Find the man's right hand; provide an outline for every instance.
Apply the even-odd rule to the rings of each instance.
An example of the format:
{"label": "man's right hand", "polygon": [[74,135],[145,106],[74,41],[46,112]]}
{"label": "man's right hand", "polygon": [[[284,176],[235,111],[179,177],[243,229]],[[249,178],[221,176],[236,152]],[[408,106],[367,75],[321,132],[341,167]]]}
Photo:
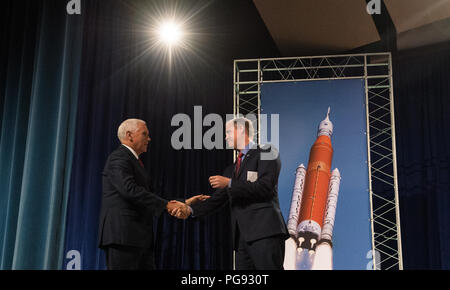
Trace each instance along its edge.
{"label": "man's right hand", "polygon": [[190,206],[198,202],[203,201],[209,198],[210,198],[210,196],[200,194],[202,195],[197,195],[190,198],[186,200],[185,201],[186,205]]}
{"label": "man's right hand", "polygon": [[189,207],[184,203],[174,200],[168,202],[166,207],[168,211],[169,214],[178,218],[183,219],[187,219],[191,213],[191,211]]}

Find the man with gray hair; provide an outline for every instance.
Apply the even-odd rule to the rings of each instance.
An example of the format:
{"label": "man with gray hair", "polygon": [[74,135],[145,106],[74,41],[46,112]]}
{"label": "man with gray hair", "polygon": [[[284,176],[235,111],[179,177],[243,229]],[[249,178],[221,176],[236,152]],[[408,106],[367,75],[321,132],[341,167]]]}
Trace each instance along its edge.
{"label": "man with gray hair", "polygon": [[190,211],[188,205],[207,198],[207,196],[198,195],[186,200],[186,204],[176,200],[168,201],[151,192],[149,185],[148,175],[139,156],[146,151],[150,141],[149,132],[145,122],[138,119],[127,119],[119,126],[117,135],[122,144],[108,156],[103,172],[103,190],[99,229],[99,247],[105,251],[107,268],[115,270],[148,270],[155,269],[153,247],[153,216],[158,216],[166,209],[171,215],[176,209],[179,213],[178,217],[185,218]]}

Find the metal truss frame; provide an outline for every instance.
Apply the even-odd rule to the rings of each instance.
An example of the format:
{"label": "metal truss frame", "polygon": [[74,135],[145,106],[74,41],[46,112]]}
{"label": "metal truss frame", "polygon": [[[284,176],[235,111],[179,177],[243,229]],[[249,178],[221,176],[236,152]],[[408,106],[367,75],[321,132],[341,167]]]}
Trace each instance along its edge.
{"label": "metal truss frame", "polygon": [[390,53],[373,53],[369,54],[336,55],[280,58],[250,59],[234,60],[234,115],[242,115],[253,114],[258,118],[255,127],[256,140],[260,141],[261,85],[265,83],[278,82],[295,82],[321,80],[352,79],[364,79],[366,95],[366,130],[368,149],[369,197],[371,214],[372,254],[369,258],[373,261],[373,269],[378,270],[403,269],[397,174],[395,130],[393,85],[392,58]]}

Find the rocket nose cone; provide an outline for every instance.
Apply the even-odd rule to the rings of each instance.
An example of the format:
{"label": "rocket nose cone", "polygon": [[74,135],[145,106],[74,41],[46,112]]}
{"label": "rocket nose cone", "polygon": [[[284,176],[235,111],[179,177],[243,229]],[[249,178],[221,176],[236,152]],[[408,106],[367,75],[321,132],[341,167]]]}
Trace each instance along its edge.
{"label": "rocket nose cone", "polygon": [[336,168],[332,171],[332,175],[339,176],[340,178],[340,170],[339,172],[338,168]]}
{"label": "rocket nose cone", "polygon": [[333,132],[333,124],[330,120],[329,117],[330,111],[330,107],[328,107],[328,111],[325,119],[321,121],[319,125],[318,136],[325,135],[330,137],[330,139]]}

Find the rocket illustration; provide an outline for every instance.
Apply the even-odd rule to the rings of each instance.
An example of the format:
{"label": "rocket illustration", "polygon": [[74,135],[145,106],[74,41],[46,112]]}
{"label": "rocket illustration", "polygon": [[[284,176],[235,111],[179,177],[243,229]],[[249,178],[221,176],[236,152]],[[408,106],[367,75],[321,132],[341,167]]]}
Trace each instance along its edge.
{"label": "rocket illustration", "polygon": [[333,153],[331,138],[333,131],[333,123],[329,120],[330,108],[328,108],[326,118],[320,122],[316,141],[311,148],[307,168],[302,163],[297,167],[287,228],[291,237],[286,242],[285,269],[332,269],[332,236],[341,176],[339,170],[335,168],[331,173],[331,168]]}

